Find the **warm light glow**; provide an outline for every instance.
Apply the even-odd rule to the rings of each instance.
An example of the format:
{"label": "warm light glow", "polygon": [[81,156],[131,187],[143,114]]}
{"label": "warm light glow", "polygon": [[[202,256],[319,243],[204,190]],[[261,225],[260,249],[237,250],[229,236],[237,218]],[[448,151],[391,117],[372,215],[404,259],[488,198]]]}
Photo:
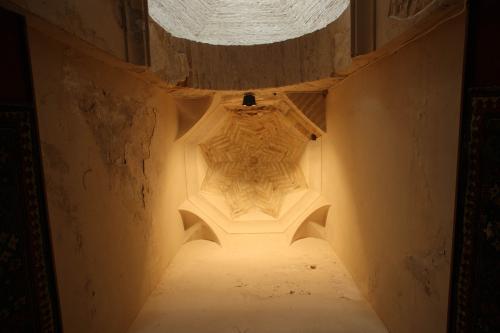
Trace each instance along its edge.
{"label": "warm light glow", "polygon": [[306,137],[291,126],[283,115],[276,109],[258,110],[244,112],[233,112],[220,132],[200,145],[202,149],[208,168],[202,188],[204,190],[223,194],[234,218],[250,212],[254,207],[269,215],[277,219],[285,195],[295,190],[305,189],[307,186],[299,162],[308,141]]}
{"label": "warm light glow", "polygon": [[229,94],[223,93],[214,95],[212,104],[200,120],[181,139],[185,146],[186,186],[188,199],[178,208],[199,216],[216,234],[223,247],[229,239],[229,235],[249,233],[285,233],[289,242],[305,218],[319,208],[328,204],[325,198],[321,196],[322,159],[321,154],[321,136],[315,141],[310,140],[310,133],[321,135],[321,131],[308,121],[284,94],[256,95],[257,105],[249,107],[241,105],[241,94]]}
{"label": "warm light glow", "polygon": [[187,333],[300,332],[317,333],[321,332],[338,333],[388,333],[382,323],[358,290],[354,282],[328,242],[310,238],[299,241],[291,246],[281,244],[272,238],[265,239],[262,235],[252,237],[248,235],[239,239],[238,247],[222,248],[213,243],[200,241],[188,243],[181,249],[151,298],[147,302],[130,329],[129,333],[157,333],[172,332]]}

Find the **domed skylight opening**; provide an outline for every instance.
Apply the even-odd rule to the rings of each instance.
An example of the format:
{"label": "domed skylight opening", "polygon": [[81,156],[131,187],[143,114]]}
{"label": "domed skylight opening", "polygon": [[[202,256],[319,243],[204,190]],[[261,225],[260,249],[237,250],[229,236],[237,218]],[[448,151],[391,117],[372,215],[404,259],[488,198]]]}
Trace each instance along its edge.
{"label": "domed skylight opening", "polygon": [[349,5],[349,0],[207,0],[149,0],[149,12],[151,17],[168,32],[177,37],[199,42],[217,45],[245,45],[268,44],[299,37],[323,28],[338,18],[346,9]]}

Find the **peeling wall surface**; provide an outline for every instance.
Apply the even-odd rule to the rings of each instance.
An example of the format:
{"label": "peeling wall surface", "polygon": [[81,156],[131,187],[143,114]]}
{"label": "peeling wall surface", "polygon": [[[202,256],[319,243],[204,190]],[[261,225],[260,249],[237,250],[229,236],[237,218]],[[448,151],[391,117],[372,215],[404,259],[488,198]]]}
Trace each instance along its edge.
{"label": "peeling wall surface", "polygon": [[333,204],[328,217],[327,228],[328,238],[360,288],[391,332],[404,333],[441,333],[446,331],[451,243],[452,234],[460,104],[464,30],[464,15],[452,20],[395,54],[355,74],[330,91],[327,101],[327,121],[328,133],[325,137],[325,152],[327,159],[325,194]]}
{"label": "peeling wall surface", "polygon": [[[210,109],[211,95],[201,101],[181,102],[148,81],[148,76],[100,61],[83,51],[51,38],[30,24],[29,36],[51,230],[64,330],[73,333],[125,333],[181,244],[198,230],[212,227],[207,224],[186,232],[178,209],[188,200],[188,191],[198,191],[198,186],[189,175],[199,172],[198,165],[189,161],[192,146],[176,141]],[[444,24],[421,39],[349,76],[330,90],[325,102],[322,94],[311,99],[290,98],[297,104],[317,103],[321,111],[326,104],[326,134],[308,150],[309,158],[320,156],[316,165],[308,163],[309,186],[319,193],[303,198],[330,208],[325,228],[304,232],[307,236],[314,233],[330,241],[364,294],[392,333],[443,333],[446,326],[458,137],[464,27],[464,17],[460,16]],[[265,45],[237,46],[210,45],[174,37],[150,19],[151,67],[144,71],[155,73],[165,87],[235,90],[285,86],[334,76],[350,65],[350,12],[348,8],[337,20],[321,30],[284,42]],[[70,33],[68,39],[82,39],[123,61],[126,51],[118,0],[95,1],[32,1],[13,0],[23,8]],[[395,16],[404,16],[404,21],[389,17],[389,5],[405,1],[377,0],[377,44],[381,45],[394,39],[425,16],[426,8],[459,0],[422,1],[422,15],[407,10],[401,15],[393,8]]]}
{"label": "peeling wall surface", "polygon": [[74,333],[123,333],[128,328],[183,240],[183,226],[177,208],[185,199],[184,177],[184,154],[181,147],[174,144],[177,124],[174,101],[163,92],[135,78],[128,73],[96,61],[30,28],[29,32],[45,178],[56,267],[61,303],[64,331]]}

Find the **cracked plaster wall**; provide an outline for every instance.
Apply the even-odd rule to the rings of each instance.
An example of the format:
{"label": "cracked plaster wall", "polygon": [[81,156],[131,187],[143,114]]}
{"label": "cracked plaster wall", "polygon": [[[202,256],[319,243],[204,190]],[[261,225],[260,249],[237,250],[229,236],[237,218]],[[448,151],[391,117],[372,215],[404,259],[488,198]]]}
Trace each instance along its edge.
{"label": "cracked plaster wall", "polygon": [[35,30],[29,29],[29,39],[32,59],[49,213],[64,330],[73,333],[122,333],[126,331],[159,279],[164,270],[182,242],[183,236],[182,222],[176,208],[185,200],[185,190],[182,184],[184,177],[183,153],[181,148],[174,144],[177,122],[174,101],[163,92],[141,81],[124,71],[108,66],[50,38]]}
{"label": "cracked plaster wall", "polygon": [[446,330],[457,155],[464,37],[464,15],[450,21],[411,45],[350,77],[331,90],[327,98],[327,132],[324,153],[327,157],[325,194],[333,204],[328,217],[327,230],[328,238],[360,288],[391,332],[406,333],[442,333]]}

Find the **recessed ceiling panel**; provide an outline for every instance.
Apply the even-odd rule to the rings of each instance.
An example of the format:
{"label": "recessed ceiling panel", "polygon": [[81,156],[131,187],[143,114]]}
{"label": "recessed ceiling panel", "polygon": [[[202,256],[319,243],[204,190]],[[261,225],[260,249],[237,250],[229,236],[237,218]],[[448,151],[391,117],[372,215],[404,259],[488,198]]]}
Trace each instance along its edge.
{"label": "recessed ceiling panel", "polygon": [[307,145],[308,138],[294,128],[284,116],[279,111],[271,109],[245,112],[232,112],[231,116],[220,132],[200,145],[208,165],[208,169],[202,186],[202,190],[223,194],[234,218],[256,209],[275,218],[278,217],[284,197],[291,192],[307,188],[306,182],[300,166],[300,159]]}

